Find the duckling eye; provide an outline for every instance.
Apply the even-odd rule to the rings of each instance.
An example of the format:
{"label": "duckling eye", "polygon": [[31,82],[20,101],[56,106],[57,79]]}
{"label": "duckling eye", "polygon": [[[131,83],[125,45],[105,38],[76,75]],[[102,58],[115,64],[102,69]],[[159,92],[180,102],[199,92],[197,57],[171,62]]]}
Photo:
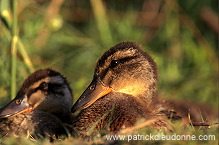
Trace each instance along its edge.
{"label": "duckling eye", "polygon": [[48,88],[48,83],[44,82],[40,84],[40,88],[44,90],[47,90]]}
{"label": "duckling eye", "polygon": [[112,68],[116,67],[119,63],[119,61],[117,60],[112,60],[110,64],[110,68]]}
{"label": "duckling eye", "polygon": [[16,100],[15,102],[17,105],[21,103],[21,100]]}
{"label": "duckling eye", "polygon": [[90,90],[94,90],[95,89],[95,85],[91,85],[89,88]]}

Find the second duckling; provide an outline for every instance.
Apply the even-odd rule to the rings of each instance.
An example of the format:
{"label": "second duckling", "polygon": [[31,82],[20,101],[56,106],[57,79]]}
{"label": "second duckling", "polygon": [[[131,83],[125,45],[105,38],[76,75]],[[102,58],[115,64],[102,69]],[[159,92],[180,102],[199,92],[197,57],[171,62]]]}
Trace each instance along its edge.
{"label": "second duckling", "polygon": [[21,134],[35,134],[38,136],[44,136],[48,135],[51,137],[58,136],[62,134],[66,134],[66,130],[63,124],[70,121],[71,116],[72,96],[72,92],[67,81],[65,77],[58,72],[51,69],[40,69],[29,76],[24,82],[16,97],[9,103],[5,107],[0,110],[0,136],[4,136],[10,134],[17,136]]}

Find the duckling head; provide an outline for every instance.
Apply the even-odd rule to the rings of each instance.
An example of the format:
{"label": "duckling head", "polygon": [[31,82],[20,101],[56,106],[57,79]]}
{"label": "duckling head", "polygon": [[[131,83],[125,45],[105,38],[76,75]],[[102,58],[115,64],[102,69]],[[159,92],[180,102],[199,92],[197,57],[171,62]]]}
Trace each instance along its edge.
{"label": "duckling head", "polygon": [[40,69],[30,75],[24,82],[21,88],[14,99],[10,102],[3,108],[0,111],[0,117],[8,117],[17,114],[29,112],[36,110],[45,111],[50,113],[59,115],[60,114],[66,114],[71,113],[72,99],[72,93],[68,83],[65,77],[63,76],[58,72],[51,69]]}
{"label": "duckling head", "polygon": [[140,49],[140,46],[133,42],[123,42],[116,45],[105,52],[101,58],[97,62],[93,79],[91,83],[78,100],[72,107],[72,112],[82,109],[86,108],[96,101],[98,99],[112,92],[117,92],[121,93],[128,94],[141,99],[145,101],[147,105],[151,104],[152,100],[155,95],[157,83],[157,69],[156,64],[153,60],[149,54]]}

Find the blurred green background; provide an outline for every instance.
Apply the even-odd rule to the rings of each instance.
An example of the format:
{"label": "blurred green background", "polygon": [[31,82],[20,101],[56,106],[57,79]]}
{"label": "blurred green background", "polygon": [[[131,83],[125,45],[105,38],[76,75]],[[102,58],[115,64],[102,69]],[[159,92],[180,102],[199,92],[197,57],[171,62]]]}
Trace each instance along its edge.
{"label": "blurred green background", "polygon": [[143,49],[151,54],[158,65],[159,79],[158,93],[165,98],[195,101],[209,104],[216,108],[218,103],[218,35],[219,31],[218,24],[218,2],[215,0],[195,0],[191,1],[171,0],[119,0],[56,0],[49,1],[41,0],[0,0],[0,12],[1,16],[0,23],[0,107],[13,98],[27,76],[35,70],[50,67],[61,72],[68,78],[74,93],[74,103],[92,79],[95,64],[98,58],[108,49],[118,43],[124,41],[134,41],[142,45]]}

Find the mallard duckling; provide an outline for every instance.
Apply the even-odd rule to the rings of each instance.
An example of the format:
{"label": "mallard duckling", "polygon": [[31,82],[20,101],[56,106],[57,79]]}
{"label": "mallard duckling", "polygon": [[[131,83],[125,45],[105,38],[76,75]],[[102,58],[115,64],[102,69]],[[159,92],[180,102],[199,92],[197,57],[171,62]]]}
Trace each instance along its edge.
{"label": "mallard duckling", "polygon": [[[151,57],[147,53],[140,49],[140,46],[133,42],[123,42],[111,48],[103,54],[103,55],[97,62],[95,70],[93,79],[91,83],[72,107],[72,112],[81,111],[75,118],[74,123],[74,127],[82,136],[86,136],[88,131],[93,129],[90,128],[93,126],[95,130],[99,131],[100,130],[105,129],[109,131],[116,132],[123,128],[129,127],[133,126],[136,122],[138,118],[143,118],[147,119],[147,120],[156,116],[155,112],[150,105],[156,95],[157,77],[157,69],[156,64]],[[161,121],[160,127],[167,125],[166,123]]]}
{"label": "mallard duckling", "polygon": [[13,134],[15,135],[33,133],[44,136],[47,135],[54,136],[60,135],[66,132],[63,123],[68,122],[71,117],[72,97],[72,93],[68,83],[65,77],[58,72],[51,69],[40,69],[29,76],[24,82],[21,88],[14,99],[10,102],[3,108],[0,111],[0,135]]}

